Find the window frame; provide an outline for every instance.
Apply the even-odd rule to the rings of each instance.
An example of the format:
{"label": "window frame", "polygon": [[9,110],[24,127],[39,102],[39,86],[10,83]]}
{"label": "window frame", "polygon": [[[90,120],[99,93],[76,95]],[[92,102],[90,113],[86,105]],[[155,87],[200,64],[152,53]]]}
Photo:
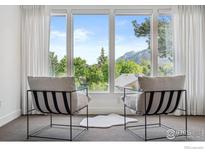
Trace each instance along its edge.
{"label": "window frame", "polygon": [[[158,9],[158,16],[164,16],[162,15],[167,16],[171,16],[172,21],[171,19],[172,34],[172,49],[174,53],[173,62],[173,70],[174,68],[173,73],[174,75],[176,72],[176,71],[175,67],[176,69],[175,61],[175,48],[174,43],[175,45],[174,40],[174,14],[173,16],[174,10],[169,8],[170,9]],[[158,62],[157,65],[158,66]],[[156,68],[158,69],[158,67]]]}
{"label": "window frame", "polygon": [[[114,87],[115,81],[114,83],[115,77],[115,16],[120,15],[150,15],[151,23],[150,27],[151,27],[150,33],[151,35],[151,52],[152,50],[151,59],[151,76],[155,76],[158,75],[158,38],[157,40],[158,34],[158,16],[164,14],[172,16],[172,32],[173,30],[173,6],[56,6],[48,6],[49,12],[49,38],[50,36],[50,16],[54,14],[66,14],[67,18],[67,33],[66,37],[67,43],[66,48],[67,52],[67,75],[69,76],[73,75],[73,62],[74,54],[73,47],[74,43],[73,38],[74,40],[73,17],[75,15],[108,15],[109,21],[108,20],[109,28],[109,38],[108,40],[109,50],[108,54],[109,58],[108,63],[109,63],[108,67],[109,73],[108,71],[109,76],[108,81],[109,86],[107,91],[94,91],[90,93],[118,93],[120,92],[115,92]],[[173,46],[173,52],[174,50],[174,32],[172,36]],[[175,72],[175,58],[173,62],[174,68],[174,74]],[[50,39],[49,42],[50,44]]]}
{"label": "window frame", "polygon": [[[152,41],[153,39],[151,33],[152,35],[152,23],[153,19],[152,14],[153,16],[153,10],[149,9],[145,9],[147,10],[130,10],[132,11],[126,10],[116,10],[115,17],[118,16],[144,16],[142,15],[146,16],[150,16],[150,22],[151,20],[150,24],[151,30],[150,28],[151,41],[150,39],[151,43],[151,56],[150,60],[151,64],[150,76],[154,75],[153,74],[153,68],[152,70],[153,62],[153,48]],[[114,93],[120,93],[122,92],[116,91],[114,89]],[[114,80],[115,78],[115,70],[114,71]],[[115,69],[115,65],[114,64],[114,69]],[[116,82],[114,81],[113,81],[114,83]],[[115,64],[115,59],[114,62]],[[114,41],[116,41],[115,39]]]}
{"label": "window frame", "polygon": [[108,17],[108,50],[109,48],[108,55],[108,80],[107,84],[108,82],[108,87],[106,91],[89,91],[92,93],[110,93],[110,86],[111,88],[110,83],[110,27],[109,14],[109,10],[73,10],[70,12],[72,12],[71,16],[72,22],[72,26],[71,24],[72,30],[71,28],[72,42],[72,48],[71,52],[72,56],[71,61],[71,75],[75,75],[73,74],[74,70],[73,66],[74,54],[74,21],[73,23],[74,19],[74,16],[77,15],[107,15]]}
{"label": "window frame", "polygon": [[[69,40],[68,31],[68,14],[66,9],[52,9],[54,10],[50,11],[48,21],[49,22],[48,27],[48,39],[49,37],[48,42],[48,52],[50,52],[50,39],[51,35],[50,37],[51,27],[51,20],[52,16],[65,16],[66,18],[66,54],[68,59],[69,56],[68,49],[68,38]],[[69,68],[68,61],[70,60],[67,59],[67,75],[69,70]]]}

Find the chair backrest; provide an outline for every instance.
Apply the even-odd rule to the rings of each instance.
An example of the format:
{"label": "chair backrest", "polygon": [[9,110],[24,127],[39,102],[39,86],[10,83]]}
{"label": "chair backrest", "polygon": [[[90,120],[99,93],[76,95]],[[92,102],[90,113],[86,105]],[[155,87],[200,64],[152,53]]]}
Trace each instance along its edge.
{"label": "chair backrest", "polygon": [[[185,76],[183,75],[177,75],[179,76],[159,77],[140,77],[138,78],[139,86],[144,92],[140,95],[138,105],[138,110],[144,114],[152,115],[155,114],[166,114],[174,112],[177,108],[179,104],[181,96],[184,91]],[[146,112],[145,109],[145,98],[146,100]],[[146,94],[146,99],[145,97]]]}
{"label": "chair backrest", "polygon": [[138,79],[139,75],[137,74],[121,74],[120,76],[115,79],[115,86],[119,88],[124,87],[129,87],[137,89],[139,86],[137,80],[138,82]]}
{"label": "chair backrest", "polygon": [[[76,89],[74,79],[74,77],[32,77],[28,76],[28,81],[33,98],[33,105],[36,110],[41,112],[44,113],[69,114],[73,112],[77,107],[77,93],[75,92],[70,93],[65,91],[72,91]],[[72,100],[70,100],[70,95],[72,95],[71,98]],[[71,106],[71,101],[72,101],[72,105]]]}

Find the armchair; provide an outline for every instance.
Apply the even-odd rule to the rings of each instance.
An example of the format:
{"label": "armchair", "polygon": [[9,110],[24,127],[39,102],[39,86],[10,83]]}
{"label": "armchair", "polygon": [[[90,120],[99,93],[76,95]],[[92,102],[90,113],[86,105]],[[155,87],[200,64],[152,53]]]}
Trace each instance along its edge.
{"label": "armchair", "polygon": [[[138,78],[139,86],[140,91],[139,89],[124,88],[124,97],[123,95],[122,100],[124,103],[124,129],[130,131],[139,137],[145,140],[145,141],[150,140],[166,138],[167,137],[148,138],[147,135],[147,129],[151,127],[149,126],[154,126],[161,127],[167,129],[173,129],[161,123],[161,116],[162,114],[166,115],[174,112],[178,109],[184,112],[185,114],[185,134],[182,134],[182,136],[186,136],[187,139],[187,93],[185,89],[184,88],[185,76],[181,75],[182,76],[162,77],[140,77]],[[126,110],[128,108],[136,112],[136,114],[144,116],[144,125],[131,126],[127,126],[126,123],[126,115],[127,117]],[[148,116],[153,116],[151,115],[155,115],[159,116],[159,120],[158,123],[147,124],[147,120]],[[140,136],[134,132],[131,128],[144,128],[145,132],[144,133],[144,137]],[[182,109],[178,107],[182,96],[183,93],[185,97],[185,105],[184,109]],[[128,90],[132,92],[132,94],[127,93]],[[134,95],[133,93],[134,91],[135,93]]]}
{"label": "armchair", "polygon": [[[88,95],[88,89],[89,88],[85,87],[78,89],[76,89],[75,84],[74,77],[63,77],[59,78],[53,77],[28,77],[28,82],[31,90],[27,90],[27,140],[31,137],[36,137],[53,139],[68,140],[72,141],[72,140],[83,132],[83,131],[88,130],[88,103],[90,99]],[[41,113],[50,115],[50,125],[47,126],[42,129],[39,130],[30,134],[29,119],[30,113],[34,110],[38,111]],[[47,128],[51,128],[55,126],[56,127],[68,127],[70,131],[70,138],[68,139],[56,138],[39,136],[38,134],[43,130]],[[72,118],[76,113],[84,108],[86,109],[87,123],[87,127],[83,128],[82,126],[78,125],[73,125],[72,122]],[[69,125],[55,124],[53,123],[52,116],[54,114],[68,115],[70,120]],[[78,133],[74,138],[72,132],[73,127],[81,127],[82,129],[80,133]],[[32,109],[29,109],[29,98],[28,100],[29,94],[33,95],[32,96],[33,103],[32,105]],[[85,94],[82,92],[85,91]]]}

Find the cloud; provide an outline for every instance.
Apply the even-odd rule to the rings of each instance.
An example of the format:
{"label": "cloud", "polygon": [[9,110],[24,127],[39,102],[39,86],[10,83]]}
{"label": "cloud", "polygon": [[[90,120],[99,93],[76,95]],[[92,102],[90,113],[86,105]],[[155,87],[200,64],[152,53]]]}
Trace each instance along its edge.
{"label": "cloud", "polygon": [[80,42],[86,41],[88,39],[92,33],[92,32],[89,31],[85,29],[81,28],[77,29],[75,29],[74,32],[74,37],[75,41]]}
{"label": "cloud", "polygon": [[55,52],[56,56],[57,54],[58,60],[59,60],[63,58],[67,53],[66,52],[66,46],[65,45],[61,45],[53,44],[52,46],[51,44],[50,51]]}
{"label": "cloud", "polygon": [[118,35],[115,36],[116,43],[117,43],[121,42],[125,40],[124,36]]}
{"label": "cloud", "polygon": [[129,22],[130,21],[126,20],[121,19],[116,22],[116,27],[123,26],[127,25]]}
{"label": "cloud", "polygon": [[51,31],[51,35],[50,33],[52,39],[53,38],[60,38],[58,37],[62,38],[65,38],[66,36],[66,32],[56,31]]}

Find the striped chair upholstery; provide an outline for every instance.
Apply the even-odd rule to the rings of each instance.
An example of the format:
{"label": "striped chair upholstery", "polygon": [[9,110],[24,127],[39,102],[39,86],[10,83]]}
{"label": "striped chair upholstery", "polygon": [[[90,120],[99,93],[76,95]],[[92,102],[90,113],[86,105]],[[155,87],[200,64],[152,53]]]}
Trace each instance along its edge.
{"label": "striped chair upholstery", "polygon": [[[74,90],[76,89],[74,79],[73,77],[62,77],[58,78],[54,77],[28,77],[28,81],[30,88],[32,92],[33,101],[33,105],[36,110],[45,113],[66,114],[70,114],[75,112],[86,106],[90,100],[88,96],[81,92],[77,92]],[[75,91],[75,92],[70,93],[65,91]],[[72,105],[71,103],[70,101],[72,101]],[[70,98],[71,95],[71,100]]]}
{"label": "striped chair upholstery", "polygon": [[[177,108],[178,107],[183,90],[184,87],[185,77],[184,75],[178,75],[180,76],[160,77],[139,77],[138,80],[139,84],[139,88],[143,90],[144,91],[140,93],[137,95],[133,95],[133,94],[125,96],[125,104],[130,107],[134,110],[141,114],[153,115],[156,114],[166,114],[174,112]],[[145,109],[145,102],[146,104],[146,112]],[[146,98],[145,97],[146,94]]]}

